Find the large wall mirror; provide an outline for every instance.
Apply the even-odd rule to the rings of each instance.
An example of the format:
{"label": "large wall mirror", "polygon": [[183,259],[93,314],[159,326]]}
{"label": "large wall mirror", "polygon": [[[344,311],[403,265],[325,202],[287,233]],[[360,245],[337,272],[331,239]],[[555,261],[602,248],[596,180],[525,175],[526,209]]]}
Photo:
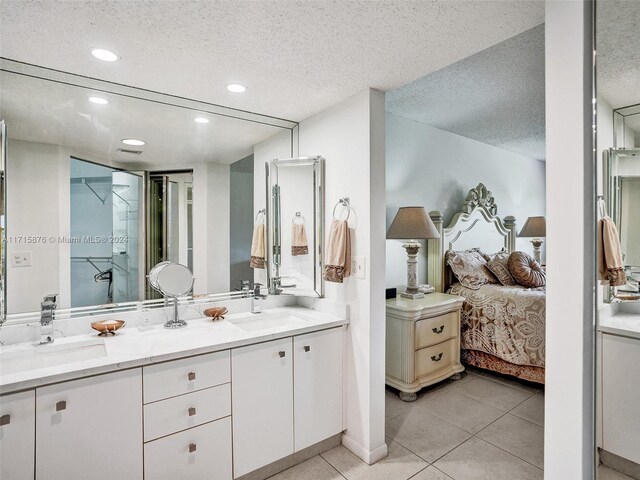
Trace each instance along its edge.
{"label": "large wall mirror", "polygon": [[637,409],[640,404],[640,260],[640,37],[637,33],[640,22],[640,1],[596,0],[595,5],[596,75],[597,95],[595,100],[597,116],[597,178],[599,214],[599,231],[610,232],[599,239],[599,258],[602,271],[606,272],[608,278],[601,274],[596,289],[598,293],[596,357],[596,448],[599,480],[615,479],[619,480],[640,479],[640,416]]}
{"label": "large wall mirror", "polygon": [[2,59],[0,66],[0,118],[6,126],[6,155],[2,154],[6,173],[6,208],[2,209],[2,226],[6,241],[1,253],[6,256],[3,300],[9,320],[16,321],[26,312],[37,312],[44,294],[58,293],[58,309],[72,308],[85,313],[97,308],[111,308],[156,298],[156,293],[148,288],[145,276],[155,264],[166,259],[191,267],[195,277],[193,294],[227,293],[239,287],[242,280],[253,280],[253,270],[249,267],[254,216],[253,161],[254,145],[283,132],[293,139],[277,153],[280,158],[291,157],[295,122],[142,90]]}

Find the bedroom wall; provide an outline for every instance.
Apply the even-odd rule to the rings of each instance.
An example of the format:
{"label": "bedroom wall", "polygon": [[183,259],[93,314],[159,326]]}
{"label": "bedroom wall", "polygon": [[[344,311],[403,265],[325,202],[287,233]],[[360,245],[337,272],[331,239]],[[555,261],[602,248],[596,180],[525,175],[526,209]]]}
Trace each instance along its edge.
{"label": "bedroom wall", "polygon": [[[469,189],[482,182],[494,193],[500,217],[511,215],[516,216],[518,232],[522,227],[528,216],[545,215],[545,162],[529,158],[412,120],[386,113],[386,184],[387,198],[386,215],[387,227],[391,223],[399,207],[413,205],[424,206],[427,211],[440,210],[444,215],[444,224],[447,225],[462,204]],[[386,287],[404,287],[406,283],[406,256],[401,240],[386,240]],[[418,282],[426,283],[426,250],[423,240],[418,263]],[[532,253],[532,246],[529,239],[517,239],[516,245],[517,249]],[[542,261],[545,262],[544,242]]]}

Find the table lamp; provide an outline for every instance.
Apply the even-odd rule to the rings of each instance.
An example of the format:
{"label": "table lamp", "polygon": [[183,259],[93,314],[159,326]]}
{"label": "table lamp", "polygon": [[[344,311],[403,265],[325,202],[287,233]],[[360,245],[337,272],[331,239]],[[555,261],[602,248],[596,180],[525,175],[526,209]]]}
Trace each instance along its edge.
{"label": "table lamp", "polygon": [[531,242],[533,245],[533,258],[539,263],[541,263],[541,250],[540,248],[543,242],[540,237],[546,237],[546,222],[544,216],[534,216],[528,218],[518,236],[519,237],[528,238],[532,238]]}

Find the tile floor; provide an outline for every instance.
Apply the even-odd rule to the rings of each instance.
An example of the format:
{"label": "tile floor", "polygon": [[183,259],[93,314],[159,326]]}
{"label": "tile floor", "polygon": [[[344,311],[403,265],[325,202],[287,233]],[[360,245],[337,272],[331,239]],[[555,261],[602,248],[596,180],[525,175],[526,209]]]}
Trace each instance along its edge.
{"label": "tile floor", "polygon": [[271,480],[484,480],[543,480],[543,446],[544,394],[542,390],[531,385],[505,379],[477,370],[467,370],[460,381],[446,381],[420,392],[416,401],[410,403],[402,402],[394,390],[388,389],[386,393],[386,431],[389,456],[370,467],[344,447],[339,446],[277,475]]}

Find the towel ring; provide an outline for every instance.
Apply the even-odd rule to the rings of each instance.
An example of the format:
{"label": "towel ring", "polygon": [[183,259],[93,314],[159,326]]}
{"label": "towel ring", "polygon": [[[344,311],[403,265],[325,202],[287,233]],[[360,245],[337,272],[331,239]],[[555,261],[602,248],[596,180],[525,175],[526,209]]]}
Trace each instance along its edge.
{"label": "towel ring", "polygon": [[337,220],[341,220],[340,218],[336,218],[336,210],[339,205],[347,209],[347,217],[344,219],[345,221],[349,219],[351,211],[350,201],[348,197],[344,197],[339,199],[339,200],[334,207],[333,212],[333,218]]}
{"label": "towel ring", "polygon": [[256,214],[255,218],[254,223],[258,223],[258,219],[261,214],[263,215],[263,217],[262,221],[264,221],[264,220],[266,209],[260,209]]}
{"label": "towel ring", "polygon": [[292,218],[292,224],[296,224],[296,220],[298,219],[302,220],[299,223],[304,225],[306,222],[304,215],[300,214],[302,213],[298,211],[299,212],[295,212],[295,214]]}

